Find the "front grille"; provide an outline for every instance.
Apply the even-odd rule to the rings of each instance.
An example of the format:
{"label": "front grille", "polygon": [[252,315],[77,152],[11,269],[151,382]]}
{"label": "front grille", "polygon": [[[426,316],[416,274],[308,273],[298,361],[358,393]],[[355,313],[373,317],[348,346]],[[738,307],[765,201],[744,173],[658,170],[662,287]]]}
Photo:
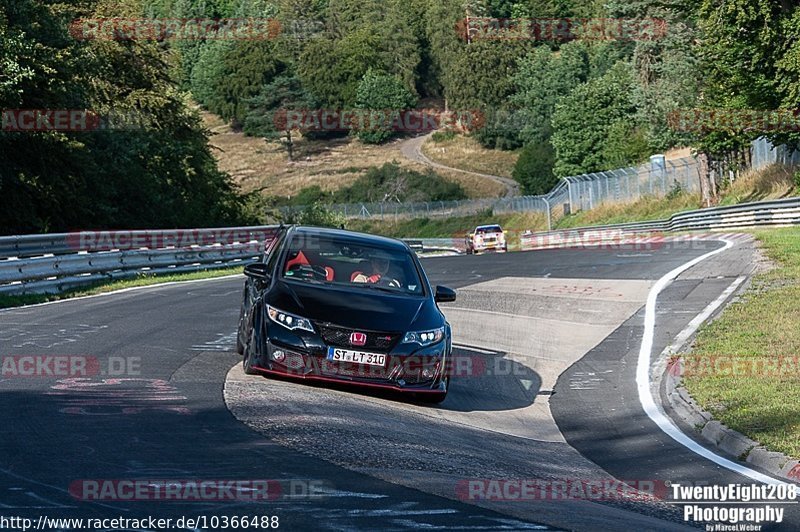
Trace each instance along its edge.
{"label": "front grille", "polygon": [[370,380],[385,381],[390,380],[391,370],[386,368],[374,366],[370,366],[348,363],[343,363],[323,360],[320,366],[321,373],[327,375],[350,377]]}
{"label": "front grille", "polygon": [[[361,330],[341,327],[328,324],[317,324],[325,343],[330,346],[368,350],[375,350],[379,352],[388,352],[394,347],[399,340],[399,333]],[[367,338],[365,345],[361,346],[353,346],[350,342],[351,333],[358,332],[366,334]]]}

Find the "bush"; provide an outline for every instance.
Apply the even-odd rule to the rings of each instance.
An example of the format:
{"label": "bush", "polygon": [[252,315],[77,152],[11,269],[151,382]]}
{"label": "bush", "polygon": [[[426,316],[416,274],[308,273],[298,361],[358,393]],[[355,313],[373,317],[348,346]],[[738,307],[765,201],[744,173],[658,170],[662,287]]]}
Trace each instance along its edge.
{"label": "bush", "polygon": [[288,214],[280,217],[283,222],[289,224],[296,224],[321,227],[340,227],[344,225],[345,219],[343,215],[332,211],[321,202],[316,202],[307,206],[299,212]]}
{"label": "bush", "polygon": [[670,201],[676,199],[681,196],[685,192],[683,187],[679,181],[674,180],[670,190],[669,191],[666,196],[666,199]]}
{"label": "bush", "polygon": [[333,193],[325,192],[317,185],[304,188],[296,195],[289,200],[282,198],[273,198],[274,206],[289,205],[299,206],[317,204],[346,203],[400,202],[423,201],[446,201],[464,199],[468,196],[459,184],[447,180],[432,171],[423,173],[401,167],[396,163],[388,163],[380,167],[371,168],[352,184],[342,188]]}
{"label": "bush", "polygon": [[637,127],[629,120],[621,120],[611,125],[607,134],[606,144],[603,152],[604,164],[605,168],[620,168],[634,165],[646,160],[654,152],[648,141],[644,129]]}
{"label": "bush", "polygon": [[413,108],[416,104],[416,98],[403,84],[399,78],[376,70],[370,69],[364,76],[358,86],[356,97],[356,108],[368,111],[375,111],[375,113],[363,113],[369,117],[361,129],[356,125],[354,129],[360,141],[371,144],[378,144],[384,142],[396,134],[394,127],[394,117],[405,110]]}
{"label": "bush", "polygon": [[431,136],[432,142],[444,142],[452,140],[456,137],[456,132],[452,130],[444,130],[442,131],[435,131]]}
{"label": "bush", "polygon": [[332,196],[331,201],[335,203],[385,202],[442,201],[465,199],[467,195],[461,186],[457,183],[446,180],[431,170],[423,173],[404,168],[395,162],[369,169],[366,174],[358,179],[350,186],[340,189]]}
{"label": "bush", "polygon": [[524,147],[519,157],[512,173],[512,177],[521,184],[523,193],[527,195],[541,195],[547,193],[557,184],[558,180],[553,171],[555,160],[555,152],[550,142],[546,141],[529,144]]}

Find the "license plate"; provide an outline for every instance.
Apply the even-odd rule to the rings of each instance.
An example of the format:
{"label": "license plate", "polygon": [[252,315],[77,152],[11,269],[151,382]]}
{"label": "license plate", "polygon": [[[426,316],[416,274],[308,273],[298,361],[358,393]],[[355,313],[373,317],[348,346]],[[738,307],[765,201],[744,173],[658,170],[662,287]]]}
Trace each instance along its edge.
{"label": "license plate", "polygon": [[329,347],[328,352],[327,359],[333,361],[354,363],[373,366],[385,366],[386,358],[386,354],[379,354]]}

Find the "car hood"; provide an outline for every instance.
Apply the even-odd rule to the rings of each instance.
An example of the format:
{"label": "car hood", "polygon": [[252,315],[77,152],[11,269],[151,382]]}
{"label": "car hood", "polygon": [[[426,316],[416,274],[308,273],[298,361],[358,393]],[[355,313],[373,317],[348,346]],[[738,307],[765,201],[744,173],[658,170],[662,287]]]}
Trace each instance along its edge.
{"label": "car hood", "polygon": [[388,293],[361,288],[344,288],[278,281],[271,292],[268,303],[284,311],[297,314],[313,321],[326,322],[348,327],[368,330],[395,331],[399,332],[417,328],[421,329],[438,327],[442,325],[443,320],[435,305],[429,298],[397,296]]}

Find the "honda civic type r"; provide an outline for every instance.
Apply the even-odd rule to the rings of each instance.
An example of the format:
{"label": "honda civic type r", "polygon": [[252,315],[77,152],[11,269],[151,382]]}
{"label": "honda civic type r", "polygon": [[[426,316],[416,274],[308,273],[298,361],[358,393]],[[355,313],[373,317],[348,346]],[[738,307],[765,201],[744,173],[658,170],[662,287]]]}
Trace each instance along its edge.
{"label": "honda civic type r", "polygon": [[451,328],[436,303],[455,301],[456,292],[446,287],[432,288],[415,253],[403,241],[342,230],[294,226],[281,231],[269,245],[261,261],[245,266],[246,279],[236,347],[243,356],[244,371],[248,374],[280,375],[312,380],[344,382],[363,386],[385,388],[409,393],[427,402],[442,402],[449,388],[452,344]]}

